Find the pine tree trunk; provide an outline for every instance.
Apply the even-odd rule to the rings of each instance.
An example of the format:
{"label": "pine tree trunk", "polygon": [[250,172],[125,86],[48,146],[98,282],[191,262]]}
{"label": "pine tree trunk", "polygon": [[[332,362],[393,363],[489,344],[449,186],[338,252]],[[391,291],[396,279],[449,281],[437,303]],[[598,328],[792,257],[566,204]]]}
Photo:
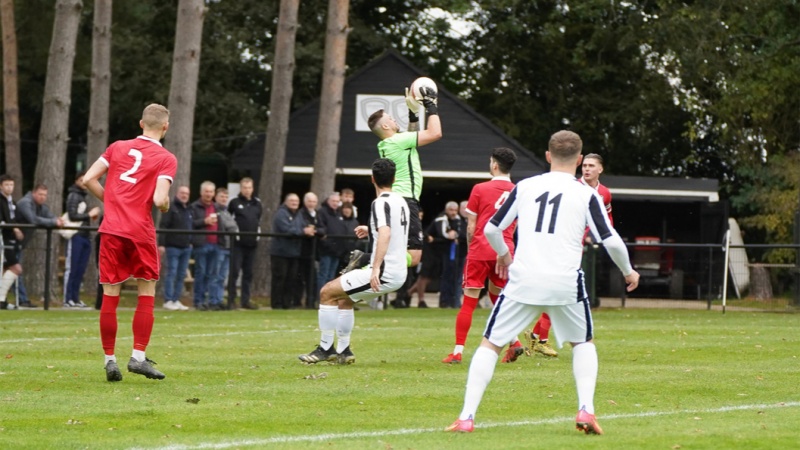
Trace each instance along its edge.
{"label": "pine tree trunk", "polygon": [[327,197],[334,189],[338,148],[340,136],[340,130],[346,62],[347,36],[349,31],[348,20],[349,0],[329,0],[327,28],[320,108],[314,162],[314,169],[311,181],[311,191],[319,195],[321,200]]}
{"label": "pine tree trunk", "polygon": [[[276,43],[270,101],[270,111],[265,148],[258,193],[262,201],[263,211],[260,225],[262,230],[267,231],[272,230],[272,221],[275,211],[280,203],[292,93],[292,80],[295,67],[294,47],[298,23],[299,0],[281,0]],[[256,295],[267,296],[271,285],[269,246],[269,239],[260,239],[254,269],[255,273],[253,291]]]}
{"label": "pine tree trunk", "polygon": [[18,200],[21,196],[23,183],[21,160],[18,91],[18,75],[17,62],[18,50],[15,27],[14,0],[0,0],[0,19],[2,23],[3,39],[3,83],[5,158],[5,173],[14,178],[15,182],[15,189],[12,197]]}
{"label": "pine tree trunk", "polygon": [[206,11],[204,0],[180,0],[179,2],[168,107],[170,111],[170,127],[165,140],[165,147],[174,153],[178,161],[178,167],[173,186],[190,185],[191,164],[194,114],[196,102],[201,50],[203,23]]}
{"label": "pine tree trunk", "polygon": [[[67,146],[73,65],[75,57],[77,36],[83,4],[81,0],[57,0],[52,38],[49,53],[44,92],[43,109],[34,182],[48,185],[48,206],[55,215],[59,216],[63,208],[63,188]],[[45,261],[45,233],[39,232],[28,248],[41,248],[42,251],[26,252],[25,258],[26,284],[32,298],[44,291]],[[58,236],[54,236],[53,241],[51,261],[51,293],[59,292],[55,285],[55,278],[60,244]]]}
{"label": "pine tree trunk", "polygon": [[750,268],[750,295],[757,300],[771,300],[773,297],[773,290],[771,282],[769,270],[762,265],[752,265]]}
{"label": "pine tree trunk", "polygon": [[[87,141],[87,166],[91,166],[103,153],[108,145],[111,71],[110,67],[111,49],[112,0],[95,0],[94,7],[92,46],[92,66],[90,106]],[[85,294],[94,294],[98,280],[98,273],[94,258],[95,252],[92,252],[91,261],[87,267],[82,285]],[[102,205],[100,201],[92,195],[87,195],[88,209]]]}

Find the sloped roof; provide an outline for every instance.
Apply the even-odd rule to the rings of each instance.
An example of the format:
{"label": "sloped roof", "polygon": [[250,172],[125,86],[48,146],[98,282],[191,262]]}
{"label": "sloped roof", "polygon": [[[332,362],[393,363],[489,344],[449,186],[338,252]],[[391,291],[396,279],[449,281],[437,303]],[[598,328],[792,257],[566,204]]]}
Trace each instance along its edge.
{"label": "sloped roof", "polygon": [[[516,141],[445,89],[439,86],[439,108],[443,131],[443,139],[420,149],[420,158],[425,178],[487,178],[489,152],[495,147],[509,147],[517,153],[518,160],[514,168],[515,176],[528,176],[546,171],[547,165]],[[357,95],[402,95],[404,87],[409,85],[415,78],[425,75],[396,51],[389,50],[346,79],[344,87],[337,169],[343,175],[368,175],[373,161],[378,157],[376,137],[372,132],[355,131]],[[318,98],[295,111],[290,119],[285,166],[286,173],[312,173],[319,113]],[[233,157],[233,168],[256,175],[262,165],[266,135],[262,133],[235,153]]]}
{"label": "sloped roof", "polygon": [[[488,178],[488,158],[493,147],[508,147],[516,152],[518,159],[512,172],[514,181],[548,171],[549,167],[546,163],[443,87],[439,85],[439,108],[443,131],[442,140],[419,149],[425,179],[467,179],[484,180]],[[357,115],[357,95],[402,95],[404,86],[409,86],[414,79],[425,74],[395,50],[388,50],[347,78],[344,85],[339,147],[337,159],[337,173],[343,175],[369,175],[372,162],[378,157],[376,136],[369,132],[355,130]],[[615,200],[643,200],[661,202],[718,202],[719,184],[717,180],[681,178],[602,175],[601,182],[610,188]],[[284,173],[312,174],[318,122],[320,101],[316,98],[291,114]],[[258,180],[265,150],[265,133],[261,133],[237,151],[232,158],[233,168],[246,173]]]}

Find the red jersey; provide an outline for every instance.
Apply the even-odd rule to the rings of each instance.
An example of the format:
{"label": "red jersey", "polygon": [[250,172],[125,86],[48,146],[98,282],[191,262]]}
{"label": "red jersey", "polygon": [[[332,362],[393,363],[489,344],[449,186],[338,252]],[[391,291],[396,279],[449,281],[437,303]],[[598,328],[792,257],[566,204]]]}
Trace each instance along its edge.
{"label": "red jersey", "polygon": [[[610,190],[605,186],[598,182],[597,188],[594,188],[602,198],[609,220],[613,227],[612,206],[611,207],[612,196]],[[583,184],[589,186],[586,182],[582,177],[578,180]]]}
{"label": "red jersey", "polygon": [[177,159],[157,141],[144,136],[140,136],[133,140],[117,141],[110,145],[100,159],[108,168],[104,193],[104,218],[98,232],[124,237],[134,241],[156,243],[155,229],[152,217],[153,197],[158,179],[164,178],[172,181],[177,169]]}
{"label": "red jersey", "polygon": [[[489,181],[476,184],[473,188],[468,201],[467,210],[470,214],[477,215],[475,232],[469,247],[467,256],[469,259],[487,261],[496,259],[497,255],[488,242],[484,234],[484,227],[502,205],[515,186],[508,177],[498,176]],[[503,231],[504,239],[513,255],[514,248],[513,237],[515,224]]]}

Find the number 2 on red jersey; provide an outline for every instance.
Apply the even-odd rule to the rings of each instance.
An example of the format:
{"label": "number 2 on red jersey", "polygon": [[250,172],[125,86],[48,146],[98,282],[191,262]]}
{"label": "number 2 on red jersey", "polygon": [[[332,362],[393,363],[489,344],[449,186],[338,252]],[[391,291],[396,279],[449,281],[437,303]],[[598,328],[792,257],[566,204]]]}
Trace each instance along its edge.
{"label": "number 2 on red jersey", "polygon": [[128,156],[134,157],[134,163],[133,167],[129,170],[125,172],[120,175],[120,180],[128,182],[134,184],[138,181],[136,178],[131,177],[139,168],[141,164],[142,160],[142,154],[140,150],[132,149],[128,151]]}

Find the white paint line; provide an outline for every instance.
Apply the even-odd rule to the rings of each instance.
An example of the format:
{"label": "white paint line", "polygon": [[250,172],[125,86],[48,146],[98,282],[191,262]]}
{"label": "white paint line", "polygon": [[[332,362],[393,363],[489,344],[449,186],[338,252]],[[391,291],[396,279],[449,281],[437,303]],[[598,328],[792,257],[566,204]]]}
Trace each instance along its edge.
{"label": "white paint line", "polygon": [[[157,334],[157,339],[178,338],[193,338],[229,336],[254,335],[282,333],[309,333],[318,332],[318,329],[310,327],[306,329],[282,329],[255,331],[228,332],[193,334]],[[37,337],[0,340],[0,344],[11,343],[18,343],[41,342],[71,340],[99,340],[99,331],[96,335],[89,336],[71,337],[67,336],[47,337]],[[402,330],[409,327],[385,327],[376,327],[356,328],[359,333],[363,332],[378,331],[382,333],[388,330]],[[132,336],[118,336],[116,340],[132,339]]]}
{"label": "white paint line", "polygon": [[[386,430],[367,432],[335,433],[301,436],[278,436],[270,438],[250,439],[222,442],[191,445],[178,444],[161,447],[152,447],[157,450],[223,449],[234,447],[264,446],[271,444],[278,444],[327,441],[332,440],[360,438],[377,438],[381,437],[439,432],[444,432],[444,425],[436,428],[425,428]],[[787,408],[800,406],[800,402],[782,402],[774,404],[759,404],[728,406],[717,408],[689,410],[665,411],[657,411],[637,413],[603,415],[598,418],[602,421],[684,414],[703,414],[765,409]],[[531,426],[551,424],[567,423],[575,420],[574,416],[545,419],[494,423],[480,423],[475,425],[476,428],[485,428]],[[139,447],[131,450],[144,450]]]}

